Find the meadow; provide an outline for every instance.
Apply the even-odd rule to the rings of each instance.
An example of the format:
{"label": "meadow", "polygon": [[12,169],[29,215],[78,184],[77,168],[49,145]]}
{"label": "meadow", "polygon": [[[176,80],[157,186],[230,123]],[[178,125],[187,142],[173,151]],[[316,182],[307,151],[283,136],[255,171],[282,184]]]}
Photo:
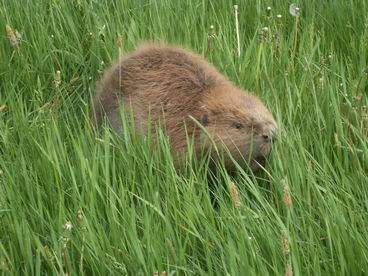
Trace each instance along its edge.
{"label": "meadow", "polygon": [[[368,275],[368,141],[368,63],[368,0],[333,1],[296,1],[289,12],[291,2],[283,0],[256,1],[162,0],[36,0],[22,1],[0,0],[0,275],[315,275]],[[278,139],[264,169],[254,173],[240,169],[231,176],[219,166],[213,187],[208,187],[206,165],[188,163],[186,174],[178,174],[173,167],[169,146],[163,134],[160,141],[162,151],[152,151],[149,139],[139,139],[127,128],[118,136],[107,129],[94,130],[88,117],[96,82],[104,70],[120,56],[135,49],[138,42],[162,40],[187,47],[203,55],[234,83],[258,95],[271,110],[279,124]],[[238,21],[234,5],[238,5]]]}

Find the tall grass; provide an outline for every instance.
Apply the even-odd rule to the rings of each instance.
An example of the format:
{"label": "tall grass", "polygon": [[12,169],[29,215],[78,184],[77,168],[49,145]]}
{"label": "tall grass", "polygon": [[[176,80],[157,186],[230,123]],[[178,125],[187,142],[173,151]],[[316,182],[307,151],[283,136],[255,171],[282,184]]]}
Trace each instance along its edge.
{"label": "tall grass", "polygon": [[[121,0],[103,1],[84,0],[66,1],[18,1],[0,0],[0,79],[0,272],[6,275],[72,274],[85,275],[94,274],[165,275],[228,275],[363,275],[368,273],[367,213],[368,192],[367,97],[366,82],[368,27],[366,14],[368,1],[299,1],[300,13],[296,18],[288,14],[289,2],[280,0],[268,1],[166,1]],[[264,170],[255,174],[240,170],[232,177],[219,167],[214,186],[209,187],[205,166],[190,166],[184,175],[175,172],[165,136],[161,135],[161,151],[152,151],[148,138],[136,137],[126,128],[120,136],[105,130],[97,132],[92,129],[88,117],[95,82],[119,54],[118,37],[122,36],[122,52],[132,51],[139,41],[163,39],[171,43],[184,45],[200,53],[205,54],[210,24],[215,26],[207,58],[239,86],[249,89],[262,98],[276,117],[280,127],[279,139]],[[238,53],[233,3],[239,6],[240,57]],[[19,42],[12,46],[6,31],[7,24]]]}

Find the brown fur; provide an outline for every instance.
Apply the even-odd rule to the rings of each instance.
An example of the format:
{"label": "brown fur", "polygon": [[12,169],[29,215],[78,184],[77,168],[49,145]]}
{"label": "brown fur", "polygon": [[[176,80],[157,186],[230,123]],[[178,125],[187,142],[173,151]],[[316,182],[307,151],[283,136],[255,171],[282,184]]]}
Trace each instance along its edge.
{"label": "brown fur", "polygon": [[[148,111],[150,111],[150,119],[153,124],[157,123],[160,118],[164,118],[165,127],[171,143],[172,148],[175,153],[186,149],[186,139],[185,126],[189,138],[193,136],[197,154],[201,155],[199,148],[209,149],[210,145],[209,139],[205,139],[206,134],[197,127],[191,117],[202,123],[203,127],[213,139],[217,147],[221,149],[226,145],[234,159],[246,168],[245,160],[252,160],[250,167],[254,169],[258,167],[257,161],[261,160],[269,152],[273,134],[277,127],[275,121],[269,111],[257,97],[236,87],[200,56],[182,48],[152,44],[140,48],[129,56],[123,58],[104,75],[97,88],[94,100],[94,113],[92,117],[94,122],[97,126],[101,124],[105,114],[113,129],[119,131],[121,127],[119,107],[123,106],[128,111],[131,107],[134,115],[135,127],[143,132],[147,129]],[[231,169],[232,163],[229,156],[225,157],[226,168]]]}

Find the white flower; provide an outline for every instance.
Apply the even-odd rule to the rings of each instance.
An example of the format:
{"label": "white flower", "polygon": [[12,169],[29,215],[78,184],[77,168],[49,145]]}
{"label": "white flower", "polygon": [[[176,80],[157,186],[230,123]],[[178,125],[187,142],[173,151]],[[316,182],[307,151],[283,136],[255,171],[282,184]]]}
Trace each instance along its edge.
{"label": "white flower", "polygon": [[77,213],[77,218],[80,220],[84,219],[83,218],[83,214],[81,210],[78,210]]}
{"label": "white flower", "polygon": [[64,228],[69,231],[72,229],[72,223],[69,221],[65,223]]}
{"label": "white flower", "polygon": [[297,4],[292,3],[291,5],[290,3],[289,10],[290,15],[294,16],[295,17],[299,15],[300,9],[300,8],[295,5]]}
{"label": "white flower", "polygon": [[67,237],[61,237],[60,240],[61,241],[65,244],[69,242],[67,241],[71,240]]}
{"label": "white flower", "polygon": [[282,19],[282,15],[280,14],[279,13],[276,17],[280,19],[281,17]]}

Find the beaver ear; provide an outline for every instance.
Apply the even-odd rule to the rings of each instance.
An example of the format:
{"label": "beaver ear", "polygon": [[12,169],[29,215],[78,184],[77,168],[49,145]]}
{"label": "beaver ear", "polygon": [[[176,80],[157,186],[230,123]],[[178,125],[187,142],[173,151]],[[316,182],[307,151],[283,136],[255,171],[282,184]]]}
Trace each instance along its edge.
{"label": "beaver ear", "polygon": [[207,126],[209,123],[208,114],[206,113],[204,113],[201,115],[200,122],[203,126]]}

